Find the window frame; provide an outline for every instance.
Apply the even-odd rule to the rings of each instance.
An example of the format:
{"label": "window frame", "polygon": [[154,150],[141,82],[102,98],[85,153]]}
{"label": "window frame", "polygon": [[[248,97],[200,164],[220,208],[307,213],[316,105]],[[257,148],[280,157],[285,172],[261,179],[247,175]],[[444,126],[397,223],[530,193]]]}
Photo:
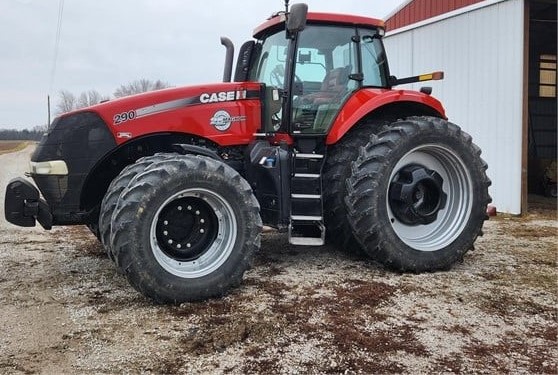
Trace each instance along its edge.
{"label": "window frame", "polygon": [[[557,77],[558,73],[557,68],[557,56],[552,54],[543,54],[545,53],[539,55],[538,64],[538,98],[557,98]],[[549,79],[543,79],[547,72],[549,72]],[[552,74],[553,73],[554,78],[552,81]]]}

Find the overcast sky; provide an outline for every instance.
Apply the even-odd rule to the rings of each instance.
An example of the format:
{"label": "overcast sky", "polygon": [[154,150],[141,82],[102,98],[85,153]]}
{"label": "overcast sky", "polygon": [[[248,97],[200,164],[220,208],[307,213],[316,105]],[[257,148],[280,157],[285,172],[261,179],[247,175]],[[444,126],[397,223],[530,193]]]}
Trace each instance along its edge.
{"label": "overcast sky", "polygon": [[[60,43],[55,73],[52,79],[56,35],[60,0],[0,0],[0,128],[29,128],[47,123],[46,96],[50,93],[54,109],[60,90],[69,90],[77,96],[83,91],[94,89],[110,97],[118,86],[142,78],[165,81],[174,86],[221,81],[225,51],[218,41],[221,35],[231,38],[237,48],[252,36],[252,30],[274,11],[283,9],[284,0],[212,0],[202,1],[180,0],[64,0]],[[320,11],[354,14],[383,19],[405,0],[306,0],[310,11]]]}

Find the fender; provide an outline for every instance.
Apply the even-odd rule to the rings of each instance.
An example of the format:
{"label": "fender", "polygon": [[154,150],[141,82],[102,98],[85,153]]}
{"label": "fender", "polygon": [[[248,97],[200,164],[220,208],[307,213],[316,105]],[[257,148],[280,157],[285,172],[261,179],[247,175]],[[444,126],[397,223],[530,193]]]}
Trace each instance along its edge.
{"label": "fender", "polygon": [[208,157],[219,161],[223,160],[217,153],[205,147],[187,144],[172,144],[173,148],[178,152],[183,155],[187,154],[200,155]]}
{"label": "fender", "polygon": [[354,126],[364,117],[374,111],[376,111],[387,105],[405,105],[405,103],[413,103],[425,107],[425,110],[432,112],[432,114],[445,118],[445,111],[441,103],[436,99],[423,93],[409,90],[366,89],[363,89],[358,91],[347,100],[337,116],[330,130],[326,140],[327,145],[335,144]]}

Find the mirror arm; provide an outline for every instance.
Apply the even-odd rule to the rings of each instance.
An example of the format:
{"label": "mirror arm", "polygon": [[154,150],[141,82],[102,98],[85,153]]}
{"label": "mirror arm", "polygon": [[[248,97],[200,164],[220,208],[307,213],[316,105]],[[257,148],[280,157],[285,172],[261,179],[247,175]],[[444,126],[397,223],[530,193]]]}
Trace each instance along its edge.
{"label": "mirror arm", "polygon": [[434,80],[442,80],[444,77],[444,71],[438,71],[432,73],[409,77],[399,79],[394,76],[389,76],[389,84],[391,87],[399,85],[412,83],[419,82]]}

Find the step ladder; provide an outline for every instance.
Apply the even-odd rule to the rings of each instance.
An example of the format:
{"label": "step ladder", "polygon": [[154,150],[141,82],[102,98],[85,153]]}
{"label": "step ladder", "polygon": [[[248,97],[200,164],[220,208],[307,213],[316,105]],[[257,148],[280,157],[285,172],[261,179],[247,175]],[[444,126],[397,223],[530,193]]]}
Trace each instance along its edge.
{"label": "step ladder", "polygon": [[323,154],[307,153],[293,153],[293,165],[291,179],[291,205],[289,231],[289,243],[295,245],[318,246],[324,245],[325,241],[325,227],[323,217],[322,184],[321,174],[325,158]]}

